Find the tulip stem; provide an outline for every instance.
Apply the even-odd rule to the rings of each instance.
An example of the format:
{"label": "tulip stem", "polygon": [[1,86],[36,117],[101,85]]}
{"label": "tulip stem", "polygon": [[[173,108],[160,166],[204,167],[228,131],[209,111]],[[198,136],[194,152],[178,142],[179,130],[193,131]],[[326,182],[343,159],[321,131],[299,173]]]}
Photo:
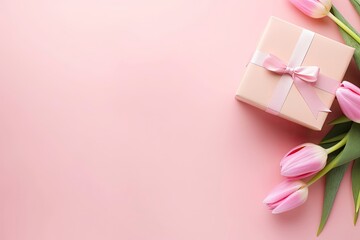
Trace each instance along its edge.
{"label": "tulip stem", "polygon": [[337,150],[345,145],[348,139],[348,134],[346,134],[342,139],[342,140],[338,142],[338,143],[327,149],[324,150],[329,154]]}
{"label": "tulip stem", "polygon": [[336,17],[330,12],[326,15],[331,19],[340,27],[354,39],[360,44],[360,37],[352,30]]}

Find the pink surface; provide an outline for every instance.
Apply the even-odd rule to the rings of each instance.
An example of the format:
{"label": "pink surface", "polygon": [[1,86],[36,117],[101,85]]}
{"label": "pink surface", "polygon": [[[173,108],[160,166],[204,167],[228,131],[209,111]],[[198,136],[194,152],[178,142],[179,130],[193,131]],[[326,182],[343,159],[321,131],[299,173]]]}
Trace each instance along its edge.
{"label": "pink surface", "polygon": [[[262,203],[263,198],[281,179],[279,172],[279,160],[292,147],[306,141],[318,141],[325,132],[318,133],[270,115],[235,100],[234,95],[242,74],[270,15],[274,15],[337,40],[341,39],[334,24],[328,19],[314,21],[301,14],[285,0],[225,0],[192,1],[188,0],[134,0],[130,1],[102,0],[0,0],[0,112],[0,240],[57,240],[88,239],[165,240],[194,239],[198,240],[243,239],[314,239],[321,212],[323,184],[318,183],[311,187],[307,203],[294,211],[273,217]],[[352,226],[353,206],[349,176],[346,175],[327,226],[319,239],[359,239],[360,228]],[[348,1],[335,0],[335,4],[360,29],[358,17]],[[356,74],[353,64],[348,75],[352,80]]]}

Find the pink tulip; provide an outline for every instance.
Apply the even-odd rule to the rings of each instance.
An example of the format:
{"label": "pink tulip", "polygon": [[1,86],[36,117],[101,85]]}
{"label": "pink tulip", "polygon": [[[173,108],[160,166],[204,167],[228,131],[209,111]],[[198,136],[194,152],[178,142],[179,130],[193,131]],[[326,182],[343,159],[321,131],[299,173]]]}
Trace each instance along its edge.
{"label": "pink tulip", "polygon": [[336,92],[336,96],[342,111],[348,118],[355,122],[360,123],[360,89],[356,86],[350,82],[344,81],[341,85],[337,90]]}
{"label": "pink tulip", "polygon": [[271,213],[276,214],[291,210],[301,205],[306,201],[308,194],[308,189],[305,183],[301,181],[297,181],[285,180],[273,189],[273,190],[263,201],[268,207],[273,212]]}
{"label": "pink tulip", "polygon": [[280,163],[281,171],[281,175],[290,178],[294,180],[304,178],[312,175],[323,169],[326,164],[327,158],[327,153],[325,149],[320,146],[310,143],[305,143],[294,148],[287,153],[283,158]]}
{"label": "pink tulip", "polygon": [[332,6],[332,4],[331,0],[290,0],[290,2],[305,14],[313,18],[321,18],[327,16]]}
{"label": "pink tulip", "polygon": [[339,19],[330,12],[331,6],[332,8],[332,4],[331,0],[290,0],[290,2],[302,12],[307,15],[313,18],[322,18],[326,16],[327,16],[331,19],[340,27],[346,32],[355,40],[360,44],[360,38],[357,33],[356,33],[345,24]]}

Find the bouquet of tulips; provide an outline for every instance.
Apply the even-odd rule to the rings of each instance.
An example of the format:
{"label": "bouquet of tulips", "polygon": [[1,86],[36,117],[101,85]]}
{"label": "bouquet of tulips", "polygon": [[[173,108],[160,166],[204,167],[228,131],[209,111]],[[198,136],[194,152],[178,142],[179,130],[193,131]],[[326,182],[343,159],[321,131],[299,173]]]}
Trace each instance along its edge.
{"label": "bouquet of tulips", "polygon": [[[336,92],[336,97],[344,115],[331,123],[333,127],[320,144],[305,143],[290,150],[283,158],[280,163],[281,173],[286,179],[281,183],[265,198],[264,202],[274,214],[282,213],[297,207],[304,203],[307,199],[309,186],[321,178],[325,176],[325,191],[322,215],[318,231],[318,236],[323,229],[329,216],[339,187],[346,170],[352,165],[352,187],[354,202],[354,226],[357,222],[360,206],[360,89],[355,85],[344,80]],[[355,30],[333,5],[331,0],[289,0],[292,4],[305,14],[311,17],[316,18],[329,17],[340,27],[340,31],[346,43],[355,48],[354,58],[358,68],[360,69],[360,39],[359,35]],[[350,1],[360,15],[360,0],[350,0]]]}

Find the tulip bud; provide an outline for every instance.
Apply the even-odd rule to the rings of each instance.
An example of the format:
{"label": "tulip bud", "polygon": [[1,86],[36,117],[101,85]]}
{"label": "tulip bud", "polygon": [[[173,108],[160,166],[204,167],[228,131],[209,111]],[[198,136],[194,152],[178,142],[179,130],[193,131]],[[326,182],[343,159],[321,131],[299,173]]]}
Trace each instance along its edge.
{"label": "tulip bud", "polygon": [[263,201],[268,207],[272,212],[274,214],[278,214],[295,208],[303,204],[307,200],[308,194],[308,188],[305,183],[301,181],[297,181],[285,180],[273,189],[273,190]]}
{"label": "tulip bud", "polygon": [[281,175],[293,179],[299,179],[307,177],[312,175],[323,169],[326,164],[327,158],[327,153],[325,149],[320,146],[310,143],[305,143],[294,148],[287,153],[283,158],[280,163],[281,171]]}
{"label": "tulip bud", "polygon": [[305,14],[313,18],[321,18],[327,16],[332,6],[332,4],[331,0],[290,0],[290,2]]}
{"label": "tulip bud", "polygon": [[345,116],[355,122],[360,123],[360,89],[356,86],[350,82],[344,81],[338,89],[337,88],[336,95],[337,99],[339,103],[341,109]]}

